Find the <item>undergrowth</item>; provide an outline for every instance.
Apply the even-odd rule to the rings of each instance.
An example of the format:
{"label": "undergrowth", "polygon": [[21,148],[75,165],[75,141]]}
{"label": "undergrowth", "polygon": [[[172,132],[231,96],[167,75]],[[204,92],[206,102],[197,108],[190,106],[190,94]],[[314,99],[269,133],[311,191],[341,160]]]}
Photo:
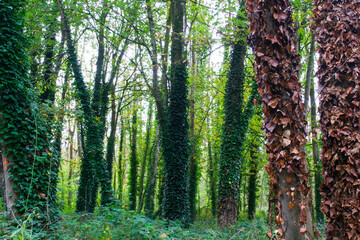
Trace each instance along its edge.
{"label": "undergrowth", "polygon": [[[215,219],[196,221],[191,227],[186,229],[178,222],[169,222],[165,220],[153,220],[139,214],[115,207],[100,209],[96,214],[89,214],[63,215],[59,221],[53,225],[53,230],[49,232],[34,233],[29,230],[31,219],[27,221],[28,229],[23,225],[15,228],[5,224],[4,216],[0,214],[1,222],[0,238],[11,239],[45,239],[68,240],[72,239],[97,240],[122,239],[184,239],[188,240],[195,239],[216,239],[263,240],[267,239],[266,234],[269,229],[267,222],[263,218],[252,220],[239,220],[236,225],[228,229],[220,230]],[[320,226],[319,230],[323,230]]]}

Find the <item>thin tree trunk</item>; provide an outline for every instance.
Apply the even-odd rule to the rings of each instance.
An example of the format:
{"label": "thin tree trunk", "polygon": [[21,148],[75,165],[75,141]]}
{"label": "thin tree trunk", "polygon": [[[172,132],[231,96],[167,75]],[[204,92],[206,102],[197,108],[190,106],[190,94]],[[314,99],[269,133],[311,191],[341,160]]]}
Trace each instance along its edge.
{"label": "thin tree trunk", "polygon": [[319,156],[319,148],[318,144],[317,127],[316,112],[317,106],[316,108],[315,89],[315,84],[312,77],[312,83],[310,91],[311,107],[311,119],[312,141],[312,150],[315,172],[314,176],[315,180],[315,207],[316,219],[318,223],[324,222],[324,216],[322,212],[321,211],[321,199],[320,188],[322,180],[322,174],[321,176],[322,169],[321,162]]}
{"label": "thin tree trunk", "polygon": [[73,70],[77,94],[81,104],[80,106],[84,113],[84,120],[86,127],[86,142],[84,152],[84,156],[81,163],[80,184],[78,192],[77,204],[76,208],[78,212],[94,212],[96,202],[98,185],[100,183],[101,185],[102,195],[106,194],[111,196],[111,185],[104,176],[106,169],[103,163],[103,142],[101,138],[99,128],[95,120],[95,116],[91,106],[89,93],[86,88],[81,71],[81,68],[78,61],[74,43],[72,37],[70,28],[66,16],[62,7],[61,0],[57,0],[59,9],[60,10],[62,22],[66,35],[67,42],[69,61]]}
{"label": "thin tree trunk", "polygon": [[[191,223],[195,222],[196,212],[196,201],[197,179],[197,168],[196,149],[195,128],[195,93],[194,84],[192,84],[190,88],[190,140],[191,144],[190,146],[189,169],[189,196],[190,218]],[[196,60],[195,51],[192,44],[191,51],[192,75],[196,77]]]}
{"label": "thin tree trunk", "polygon": [[153,217],[155,201],[155,200],[156,178],[158,169],[159,155],[159,147],[160,149],[159,140],[159,127],[157,124],[156,127],[155,140],[154,147],[154,151],[153,156],[151,160],[147,176],[147,183],[145,191],[145,200],[144,207],[146,216],[151,217]]}
{"label": "thin tree trunk", "polygon": [[167,107],[168,103],[168,79],[167,75],[168,59],[169,52],[170,34],[172,22],[173,10],[173,1],[171,1],[167,14],[166,27],[164,43],[164,47],[162,57],[161,59],[162,65],[161,88],[162,91],[164,96],[164,103]]}
{"label": "thin tree trunk", "polygon": [[137,165],[138,167],[137,155],[137,113],[135,109],[132,118],[132,133],[131,146],[130,167],[130,175],[129,182],[130,186],[129,195],[129,209],[135,211],[136,209],[137,188]]}
{"label": "thin tree trunk", "polygon": [[309,98],[310,94],[310,90],[312,82],[314,67],[314,63],[315,45],[315,38],[313,32],[311,32],[311,37],[310,50],[309,54],[308,65],[306,73],[305,93],[304,95],[305,97],[304,103],[306,112],[307,114],[308,112]]}
{"label": "thin tree trunk", "polygon": [[[312,209],[311,188],[309,182],[309,172],[306,163],[305,149],[306,137],[306,125],[304,105],[301,100],[301,86],[299,82],[299,57],[296,51],[296,44],[294,40],[294,30],[292,25],[291,6],[289,0],[247,0],[247,7],[249,15],[250,29],[250,40],[255,56],[256,77],[258,84],[263,106],[265,135],[267,142],[266,149],[269,154],[269,163],[267,170],[271,180],[270,184],[271,200],[276,203],[276,212],[275,221],[278,227],[276,233],[278,238],[291,239],[314,239],[314,228],[312,218]],[[266,235],[271,236],[271,231]]]}
{"label": "thin tree trunk", "polygon": [[250,219],[254,219],[256,210],[256,184],[258,168],[257,167],[258,162],[257,161],[257,154],[259,154],[257,150],[258,146],[253,144],[251,144],[250,157],[250,172],[248,190],[248,218]]}
{"label": "thin tree trunk", "polygon": [[120,137],[118,162],[118,198],[121,202],[122,201],[122,197],[123,179],[123,171],[122,167],[123,151],[124,131],[124,127],[123,120],[121,120],[120,129]]}
{"label": "thin tree trunk", "polygon": [[209,168],[208,172],[209,176],[210,194],[211,207],[211,211],[214,218],[215,217],[217,212],[217,206],[216,187],[216,181],[215,177],[216,169],[216,164],[212,156],[212,147],[210,139],[208,142],[208,150],[209,164]]}
{"label": "thin tree trunk", "polygon": [[68,196],[68,206],[71,207],[72,199],[72,193],[71,189],[72,183],[71,185],[73,174],[73,164],[74,158],[73,154],[74,150],[74,144],[73,142],[75,130],[75,126],[74,125],[74,130],[71,131],[70,126],[69,127],[69,133],[70,147],[69,156],[70,154],[69,161],[69,166],[68,183],[68,191],[69,189]]}
{"label": "thin tree trunk", "polygon": [[145,147],[144,151],[143,160],[141,164],[141,169],[139,187],[139,200],[137,212],[140,213],[141,213],[143,207],[144,197],[144,192],[143,194],[144,188],[144,180],[145,176],[146,162],[148,158],[148,153],[150,142],[151,133],[150,132],[151,128],[152,116],[152,110],[153,110],[151,101],[150,103],[149,101],[149,106],[147,123],[145,141]]}

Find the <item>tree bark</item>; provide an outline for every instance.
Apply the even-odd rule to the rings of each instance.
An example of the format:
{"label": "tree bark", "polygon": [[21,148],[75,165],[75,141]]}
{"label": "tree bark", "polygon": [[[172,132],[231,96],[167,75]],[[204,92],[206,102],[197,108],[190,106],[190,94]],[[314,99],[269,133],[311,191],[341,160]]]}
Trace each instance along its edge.
{"label": "tree bark", "polygon": [[323,147],[321,157],[323,168],[323,182],[321,186],[321,193],[323,197],[321,209],[327,220],[326,239],[359,239],[360,233],[360,203],[359,199],[360,185],[359,175],[360,163],[360,88],[360,82],[358,64],[360,60],[360,37],[359,33],[360,3],[356,1],[324,1],[314,0],[315,7],[314,14],[314,31],[318,45],[317,49],[319,56],[317,76],[319,80],[320,103],[319,108]]}
{"label": "tree bark", "polygon": [[[306,163],[305,151],[306,135],[306,125],[304,105],[301,101],[301,86],[299,82],[299,64],[300,60],[296,51],[296,44],[294,40],[294,32],[291,15],[291,6],[288,0],[277,1],[273,0],[247,0],[247,7],[249,15],[250,29],[250,35],[249,39],[255,55],[256,78],[258,83],[263,108],[265,136],[268,143],[265,148],[269,154],[269,163],[267,170],[270,177],[270,191],[276,206],[276,212],[275,221],[278,227],[276,234],[279,239],[314,239],[314,233],[311,208],[312,207],[311,192],[309,181],[309,172]],[[272,236],[269,231],[268,236]]]}

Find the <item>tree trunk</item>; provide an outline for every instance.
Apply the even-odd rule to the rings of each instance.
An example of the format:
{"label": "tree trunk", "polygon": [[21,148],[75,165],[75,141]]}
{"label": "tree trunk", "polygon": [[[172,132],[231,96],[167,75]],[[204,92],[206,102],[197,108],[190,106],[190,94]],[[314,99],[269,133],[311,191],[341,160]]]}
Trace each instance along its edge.
{"label": "tree trunk", "polygon": [[[255,55],[256,76],[262,101],[265,135],[267,142],[266,149],[269,154],[269,163],[267,170],[271,180],[270,184],[271,200],[275,202],[276,208],[275,221],[278,227],[276,231],[277,237],[281,239],[314,239],[314,233],[311,209],[312,205],[308,168],[306,164],[305,150],[306,136],[306,125],[304,105],[301,100],[301,86],[299,82],[299,64],[300,60],[296,51],[296,44],[294,40],[294,32],[291,15],[291,6],[288,0],[277,1],[273,0],[247,0],[247,7],[249,15],[250,29],[250,42]],[[268,236],[272,235],[269,231]]]}
{"label": "tree trunk", "polygon": [[121,120],[120,129],[120,137],[118,162],[118,198],[121,202],[122,200],[123,176],[122,162],[123,156],[123,151],[124,131],[124,127],[123,120]]}
{"label": "tree trunk", "polygon": [[131,146],[130,167],[129,186],[130,184],[129,197],[129,209],[135,211],[136,209],[137,186],[137,168],[138,164],[137,159],[137,152],[136,154],[137,146],[137,114],[135,109],[132,118],[132,133]]}
{"label": "tree trunk", "polygon": [[315,47],[315,37],[313,32],[311,36],[311,41],[309,57],[307,73],[306,80],[310,82],[310,97],[311,121],[312,143],[312,151],[314,168],[315,175],[314,173],[315,187],[315,208],[316,218],[317,222],[324,222],[324,216],[320,208],[321,204],[321,200],[320,187],[322,180],[321,172],[322,168],[319,156],[319,151],[317,131],[316,109],[317,109],[316,105],[315,92],[315,84],[313,76],[314,63]]}
{"label": "tree trunk", "polygon": [[[195,89],[193,83],[190,88],[190,142],[191,142],[190,146],[189,169],[189,197],[190,219],[191,223],[195,222],[196,212],[196,203],[197,181],[197,161],[196,150],[197,140],[195,136]],[[196,75],[196,60],[195,51],[193,47],[194,42],[192,42],[191,51],[191,62],[192,64],[191,73],[194,78]]]}
{"label": "tree trunk", "polygon": [[56,186],[50,184],[57,180],[57,171],[53,171],[53,160],[50,156],[50,135],[48,122],[44,119],[41,105],[36,102],[36,98],[30,97],[30,91],[33,87],[28,77],[28,59],[26,49],[26,39],[24,35],[24,13],[25,1],[1,1],[0,6],[0,74],[1,78],[0,89],[0,143],[5,192],[6,207],[12,218],[31,212],[36,206],[39,210],[39,223],[49,223],[54,220],[57,214],[56,193]]}
{"label": "tree trunk", "polygon": [[[256,84],[253,84],[251,93],[248,102],[244,102],[245,65],[246,45],[243,39],[245,30],[239,27],[237,42],[233,45],[233,49],[231,53],[231,60],[227,83],[226,84],[224,104],[224,121],[221,145],[220,159],[219,180],[218,205],[218,224],[222,229],[236,223],[239,211],[239,201],[241,173],[241,157],[243,143],[245,139],[248,123],[252,115],[253,101],[256,93],[255,88]],[[244,14],[241,10],[238,15],[238,19],[241,20]],[[243,10],[243,6],[240,8]]]}
{"label": "tree trunk", "polygon": [[209,198],[211,202],[211,210],[213,217],[215,217],[217,212],[217,205],[216,186],[216,180],[215,176],[216,172],[216,161],[213,161],[216,159],[213,159],[212,154],[212,147],[210,139],[208,142],[208,147],[209,167],[208,172],[209,176],[210,194]]}
{"label": "tree trunk", "polygon": [[144,151],[143,160],[141,164],[141,169],[139,187],[139,200],[137,212],[140,213],[141,213],[143,207],[144,195],[143,190],[144,192],[144,182],[146,165],[146,161],[148,158],[148,153],[150,142],[151,133],[150,132],[151,128],[152,116],[152,104],[153,103],[149,102],[148,116],[147,123],[145,141],[145,147]]}
{"label": "tree trunk", "polygon": [[73,138],[74,140],[75,126],[73,131],[72,132],[69,125],[69,132],[70,148],[69,167],[68,184],[68,191],[69,189],[68,196],[68,205],[71,209],[72,197],[72,193],[71,189],[72,183],[71,185],[73,174],[73,166],[74,156],[73,158],[74,147]]}
{"label": "tree trunk", "polygon": [[149,168],[147,176],[147,183],[145,191],[145,200],[144,207],[146,216],[151,217],[153,217],[155,200],[156,179],[158,167],[159,157],[159,127],[160,126],[156,125],[155,142],[154,147],[154,151],[152,159],[149,165]]}
{"label": "tree trunk", "polygon": [[314,31],[317,40],[319,57],[317,74],[319,81],[320,104],[319,108],[321,129],[323,136],[323,147],[321,157],[323,168],[323,182],[321,186],[321,194],[323,198],[323,204],[320,208],[326,217],[328,225],[325,231],[328,239],[359,239],[360,233],[360,203],[359,199],[360,185],[359,175],[360,163],[360,88],[360,82],[358,65],[360,60],[360,37],[359,33],[360,3],[356,1],[321,1],[315,0],[314,21]]}
{"label": "tree trunk", "polygon": [[57,0],[59,9],[61,14],[62,23],[66,36],[68,49],[67,50],[69,62],[70,63],[74,74],[75,84],[81,108],[84,113],[84,123],[86,127],[85,131],[86,137],[86,142],[84,148],[84,155],[81,163],[80,182],[78,193],[77,205],[76,208],[77,212],[94,212],[97,196],[98,184],[101,183],[102,194],[112,195],[111,182],[108,182],[104,176],[106,172],[105,166],[103,163],[103,142],[100,133],[99,125],[96,122],[94,113],[91,107],[89,92],[87,90],[83,78],[75,49],[75,45],[72,38],[70,27],[63,9],[62,6],[61,0]]}
{"label": "tree trunk", "polygon": [[188,105],[187,96],[187,79],[186,60],[184,50],[184,24],[185,4],[185,0],[174,0],[173,29],[171,55],[171,71],[172,73],[171,80],[170,103],[167,130],[163,143],[164,149],[163,153],[164,159],[164,167],[165,171],[164,184],[163,215],[166,219],[173,220],[180,220],[187,224],[189,215],[189,204],[187,183],[188,183],[188,138],[187,105]]}
{"label": "tree trunk", "polygon": [[248,190],[248,218],[250,219],[254,219],[256,210],[256,191],[257,187],[256,184],[258,168],[257,167],[258,162],[257,159],[257,155],[259,154],[258,150],[258,146],[252,143],[250,146],[250,172]]}
{"label": "tree trunk", "polygon": [[310,93],[310,90],[312,82],[313,76],[314,66],[314,62],[315,44],[315,38],[313,33],[311,31],[311,39],[309,56],[307,69],[306,74],[305,92],[304,96],[305,96],[304,104],[306,113],[308,113],[308,105]]}

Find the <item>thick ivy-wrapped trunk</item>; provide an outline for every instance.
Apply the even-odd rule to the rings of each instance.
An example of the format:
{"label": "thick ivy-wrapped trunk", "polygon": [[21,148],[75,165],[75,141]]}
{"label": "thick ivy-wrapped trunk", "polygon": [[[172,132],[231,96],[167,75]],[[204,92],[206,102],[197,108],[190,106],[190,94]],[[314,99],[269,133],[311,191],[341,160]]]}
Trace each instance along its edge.
{"label": "thick ivy-wrapped trunk", "polygon": [[[299,59],[296,48],[290,2],[286,0],[247,0],[247,7],[249,15],[250,31],[249,40],[255,56],[256,77],[262,101],[265,135],[267,142],[266,149],[269,154],[269,163],[267,170],[270,177],[270,191],[272,195],[271,200],[276,205],[276,212],[275,221],[278,227],[276,234],[278,239],[314,239],[314,234],[311,209],[312,208],[311,191],[309,183],[309,173],[306,163],[305,152],[306,134],[306,124],[304,106],[301,100],[301,86],[299,82]],[[268,236],[272,235],[269,231]]]}
{"label": "thick ivy-wrapped trunk", "polygon": [[358,65],[360,61],[360,22],[360,3],[354,0],[350,1],[338,1],[328,0],[322,1],[314,0],[315,7],[314,14],[316,39],[319,44],[318,50],[319,58],[317,75],[319,79],[320,107],[319,105],[321,130],[323,135],[323,147],[321,157],[323,165],[323,176],[324,180],[321,189],[323,197],[323,204],[321,208],[327,219],[328,224],[326,229],[327,239],[358,239],[360,235],[360,195],[360,182],[359,178],[360,160],[360,82],[359,75],[360,71]]}
{"label": "thick ivy-wrapped trunk", "polygon": [[188,159],[189,153],[188,148],[189,144],[188,133],[187,110],[188,103],[187,96],[187,75],[186,62],[184,50],[184,24],[185,4],[185,0],[174,0],[173,19],[173,28],[171,54],[171,80],[170,103],[168,110],[168,117],[167,132],[162,141],[163,146],[164,166],[165,171],[163,209],[163,214],[165,218],[172,220],[178,219],[187,222],[189,211],[188,186]]}
{"label": "thick ivy-wrapped trunk", "polygon": [[51,159],[50,148],[50,135],[48,123],[48,119],[44,118],[45,113],[41,106],[28,76],[28,59],[25,49],[26,40],[23,33],[23,17],[25,1],[0,1],[0,74],[1,78],[0,85],[0,146],[3,176],[5,183],[4,196],[9,217],[14,218],[35,211],[39,214],[39,221],[34,221],[32,226],[41,228],[39,224],[52,222],[57,215],[56,194],[56,187],[50,183],[57,183],[56,159]]}
{"label": "thick ivy-wrapped trunk", "polygon": [[[231,57],[230,68],[225,90],[224,111],[224,115],[225,121],[223,127],[223,131],[221,145],[219,171],[218,211],[218,222],[221,229],[236,223],[239,210],[239,200],[241,177],[241,156],[243,143],[245,139],[248,124],[252,114],[253,102],[255,95],[256,84],[254,85],[247,103],[244,98],[245,70],[246,43],[245,38],[245,30],[240,27],[238,29],[238,38],[232,48]],[[245,18],[242,5],[238,15],[239,20]]]}
{"label": "thick ivy-wrapped trunk", "polygon": [[219,177],[218,208],[218,219],[219,225],[223,228],[235,223],[238,215],[238,211],[241,165],[241,148],[245,134],[245,126],[242,125],[242,105],[243,101],[244,69],[246,50],[246,44],[240,41],[234,45],[231,55],[231,62],[228,80],[226,86],[225,101],[224,105],[225,121],[223,128],[223,133],[221,147]]}

